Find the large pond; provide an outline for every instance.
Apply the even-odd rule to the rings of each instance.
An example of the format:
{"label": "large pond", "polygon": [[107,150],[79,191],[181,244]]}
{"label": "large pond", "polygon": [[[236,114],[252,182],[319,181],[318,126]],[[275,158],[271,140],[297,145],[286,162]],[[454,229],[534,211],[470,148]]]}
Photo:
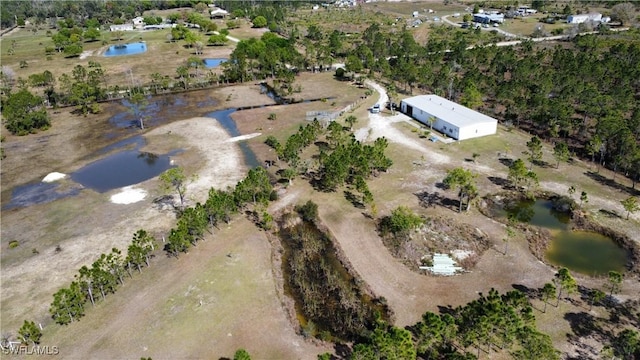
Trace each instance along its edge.
{"label": "large pond", "polygon": [[130,55],[138,54],[143,53],[147,51],[147,47],[146,43],[142,42],[138,42],[134,43],[113,45],[106,50],[104,54],[105,57],[110,57]]}
{"label": "large pond", "polygon": [[171,167],[170,156],[175,155],[178,151],[163,155],[159,155],[134,149],[135,150],[127,150],[118,152],[105,158],[94,162],[73,173],[71,177],[74,181],[99,192],[103,192],[122,187],[139,183],[159,175]]}
{"label": "large pond", "polygon": [[629,252],[615,244],[613,240],[596,232],[584,231],[571,231],[569,227],[569,216],[565,213],[559,212],[553,209],[553,203],[549,200],[538,200],[534,201],[524,200],[507,209],[503,215],[514,216],[520,221],[551,230],[552,240],[545,254],[547,261],[555,265],[565,267],[573,271],[589,275],[599,275],[606,274],[610,271],[624,271],[629,257]]}

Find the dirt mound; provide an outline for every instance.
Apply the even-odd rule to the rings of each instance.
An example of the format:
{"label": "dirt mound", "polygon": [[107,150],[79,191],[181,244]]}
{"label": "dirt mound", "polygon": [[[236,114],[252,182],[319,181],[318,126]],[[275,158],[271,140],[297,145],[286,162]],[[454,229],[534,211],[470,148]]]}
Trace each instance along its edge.
{"label": "dirt mound", "polygon": [[382,237],[384,244],[394,256],[403,262],[406,266],[415,271],[422,272],[419,268],[435,253],[446,253],[451,254],[456,258],[459,265],[468,270],[474,267],[482,255],[490,246],[489,237],[479,229],[467,224],[458,222],[450,218],[436,217],[427,219],[424,225],[414,232],[407,235],[395,235],[390,234]]}

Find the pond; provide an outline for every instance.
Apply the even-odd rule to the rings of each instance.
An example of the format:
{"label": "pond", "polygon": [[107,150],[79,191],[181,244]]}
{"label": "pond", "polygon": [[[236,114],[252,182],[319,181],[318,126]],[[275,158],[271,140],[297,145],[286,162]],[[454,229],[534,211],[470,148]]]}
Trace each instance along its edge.
{"label": "pond", "polygon": [[610,271],[624,272],[629,255],[627,251],[620,247],[615,245],[611,239],[605,236],[594,232],[580,231],[560,231],[554,238],[546,252],[546,256],[549,262],[559,266],[563,266],[578,272],[590,275],[595,275],[606,274]]}
{"label": "pond", "polygon": [[124,44],[119,44],[110,46],[104,54],[105,57],[110,57],[131,55],[143,53],[147,51],[146,43],[142,42],[138,42],[134,43]]}
{"label": "pond", "polygon": [[501,216],[513,216],[520,222],[552,230],[568,230],[569,227],[570,217],[567,213],[560,212],[554,209],[551,201],[543,199],[536,200],[522,200],[502,212]]}
{"label": "pond", "polygon": [[173,166],[169,157],[177,154],[180,150],[174,151],[168,154],[159,155],[134,149],[135,150],[127,150],[118,152],[105,158],[94,162],[86,166],[71,174],[71,179],[87,187],[99,192],[103,192],[122,187],[139,183],[159,175]]}
{"label": "pond", "polygon": [[229,59],[223,58],[205,58],[203,60],[206,68],[214,68],[218,67],[223,63],[227,61]]}
{"label": "pond", "polygon": [[595,232],[585,231],[571,231],[569,227],[570,219],[568,214],[554,210],[552,201],[543,199],[534,201],[523,200],[505,210],[502,215],[515,216],[519,221],[550,230],[552,234],[552,239],[545,255],[546,259],[552,264],[588,275],[603,275],[611,271],[624,271],[629,257],[629,252],[619,246],[610,238]]}

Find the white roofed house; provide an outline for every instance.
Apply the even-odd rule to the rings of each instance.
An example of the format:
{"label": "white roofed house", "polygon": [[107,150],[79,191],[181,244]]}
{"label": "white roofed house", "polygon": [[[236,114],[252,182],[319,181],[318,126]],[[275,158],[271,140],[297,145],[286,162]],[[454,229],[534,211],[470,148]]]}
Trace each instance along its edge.
{"label": "white roofed house", "polygon": [[130,31],[134,30],[133,24],[127,23],[129,24],[110,25],[110,31]]}
{"label": "white roofed house", "polygon": [[210,17],[213,18],[224,18],[229,14],[228,11],[227,11],[223,9],[217,8],[210,11]]}
{"label": "white roofed house", "polygon": [[144,25],[144,18],[139,16],[132,19],[132,20],[134,28],[142,28]]}
{"label": "white roofed house", "polygon": [[400,106],[400,110],[404,113],[446,135],[457,140],[463,140],[495,134],[497,130],[497,120],[493,118],[459,104],[436,95],[421,95],[402,100]]}

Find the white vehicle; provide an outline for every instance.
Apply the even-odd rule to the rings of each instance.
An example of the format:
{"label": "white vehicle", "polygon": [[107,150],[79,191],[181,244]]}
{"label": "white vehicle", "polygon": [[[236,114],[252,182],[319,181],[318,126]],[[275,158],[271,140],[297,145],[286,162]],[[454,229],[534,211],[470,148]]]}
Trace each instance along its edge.
{"label": "white vehicle", "polygon": [[376,103],[371,109],[371,113],[378,113],[380,112],[380,108],[381,108],[380,104],[378,104]]}

